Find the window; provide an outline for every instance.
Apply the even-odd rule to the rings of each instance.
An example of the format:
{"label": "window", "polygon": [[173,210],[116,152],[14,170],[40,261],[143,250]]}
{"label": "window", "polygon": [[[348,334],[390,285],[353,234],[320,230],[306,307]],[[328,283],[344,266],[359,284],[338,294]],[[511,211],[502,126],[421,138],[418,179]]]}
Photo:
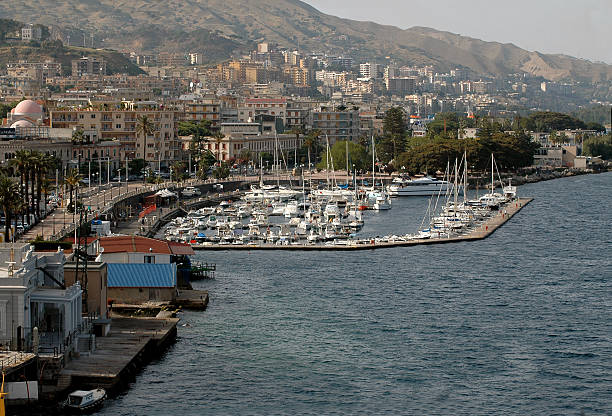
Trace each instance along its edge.
{"label": "window", "polygon": [[121,124],[116,124],[115,128],[117,129],[121,129]]}
{"label": "window", "polygon": [[145,255],[144,258],[144,263],[153,264],[155,263],[155,256],[149,255]]}
{"label": "window", "polygon": [[95,114],[91,114],[91,119],[95,119],[96,117],[96,115]]}

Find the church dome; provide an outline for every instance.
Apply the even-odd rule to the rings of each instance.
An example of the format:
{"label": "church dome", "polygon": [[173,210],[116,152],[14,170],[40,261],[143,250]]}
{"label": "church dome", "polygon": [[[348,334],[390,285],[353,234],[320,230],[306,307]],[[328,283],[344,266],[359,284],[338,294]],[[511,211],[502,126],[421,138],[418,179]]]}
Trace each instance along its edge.
{"label": "church dome", "polygon": [[41,106],[34,101],[30,100],[23,100],[13,109],[12,113],[15,115],[42,114],[43,110]]}
{"label": "church dome", "polygon": [[34,124],[31,122],[27,120],[22,119],[22,120],[17,121],[10,126],[11,128],[15,128],[17,127],[21,128],[34,127]]}

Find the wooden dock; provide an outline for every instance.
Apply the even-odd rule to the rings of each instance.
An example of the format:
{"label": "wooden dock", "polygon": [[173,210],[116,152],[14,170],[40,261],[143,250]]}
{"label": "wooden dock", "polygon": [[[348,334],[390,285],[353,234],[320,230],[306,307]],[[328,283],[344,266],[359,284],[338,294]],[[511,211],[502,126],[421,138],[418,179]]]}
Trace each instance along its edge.
{"label": "wooden dock", "polygon": [[112,318],[110,336],[96,338],[96,350],[88,355],[84,355],[68,363],[60,375],[63,389],[74,388],[91,388],[102,387],[112,391],[121,388],[131,381],[139,370],[148,362],[159,355],[175,340],[177,331],[176,326],[179,319],[171,318],[164,319],[146,318]]}
{"label": "wooden dock", "polygon": [[370,250],[390,248],[423,245],[446,244],[480,240],[484,239],[490,236],[533,200],[533,198],[520,198],[503,206],[477,228],[473,230],[469,233],[447,238],[439,238],[417,239],[405,241],[377,242],[373,239],[368,244],[336,245],[306,244],[290,245],[261,244],[245,245],[221,244],[201,245],[193,245],[193,250],[209,250],[213,251],[236,250],[250,251],[263,250],[304,251],[343,251]]}

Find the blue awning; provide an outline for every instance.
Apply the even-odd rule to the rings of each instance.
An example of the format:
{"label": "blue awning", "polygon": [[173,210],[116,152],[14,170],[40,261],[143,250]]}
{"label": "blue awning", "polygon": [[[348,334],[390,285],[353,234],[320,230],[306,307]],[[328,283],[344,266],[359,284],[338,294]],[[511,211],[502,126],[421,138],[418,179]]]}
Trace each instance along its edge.
{"label": "blue awning", "polygon": [[134,288],[138,287],[149,288],[165,288],[176,287],[176,264],[130,264],[108,263],[108,275],[107,282],[109,288]]}

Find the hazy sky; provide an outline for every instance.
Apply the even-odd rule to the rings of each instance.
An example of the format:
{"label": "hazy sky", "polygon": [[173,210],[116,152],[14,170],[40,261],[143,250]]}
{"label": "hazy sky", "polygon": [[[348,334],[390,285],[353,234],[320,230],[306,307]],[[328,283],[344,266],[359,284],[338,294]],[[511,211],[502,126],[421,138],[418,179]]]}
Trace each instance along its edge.
{"label": "hazy sky", "polygon": [[424,26],[490,41],[513,43],[521,48],[546,53],[560,53],[596,61],[604,61],[612,64],[612,0],[411,0],[303,0],[324,12],[341,17],[359,20],[367,20],[407,28],[415,26]]}

